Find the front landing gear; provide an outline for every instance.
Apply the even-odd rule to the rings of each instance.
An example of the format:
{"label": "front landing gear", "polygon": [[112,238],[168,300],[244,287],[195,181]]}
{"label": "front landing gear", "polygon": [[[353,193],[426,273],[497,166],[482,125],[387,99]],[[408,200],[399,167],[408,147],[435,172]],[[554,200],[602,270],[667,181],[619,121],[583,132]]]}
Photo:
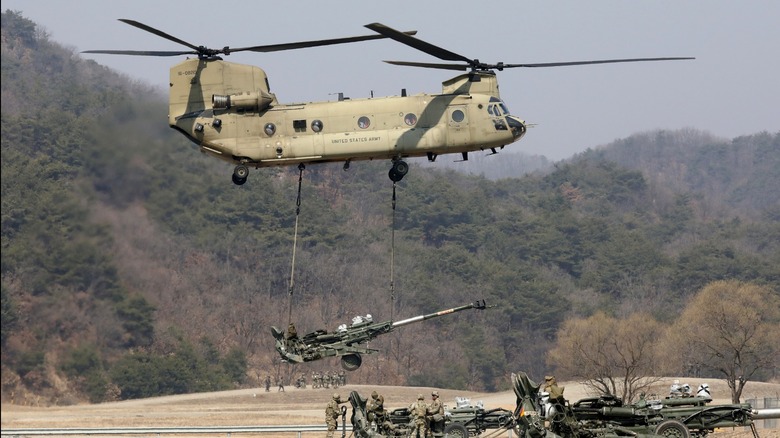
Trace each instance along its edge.
{"label": "front landing gear", "polygon": [[409,169],[409,165],[405,161],[398,159],[399,160],[394,160],[391,168],[389,172],[389,176],[390,180],[394,182],[398,182],[403,179],[404,176],[408,173]]}
{"label": "front landing gear", "polygon": [[235,167],[232,177],[233,184],[239,185],[243,185],[246,181],[248,176],[249,170],[247,166],[243,165],[239,165]]}

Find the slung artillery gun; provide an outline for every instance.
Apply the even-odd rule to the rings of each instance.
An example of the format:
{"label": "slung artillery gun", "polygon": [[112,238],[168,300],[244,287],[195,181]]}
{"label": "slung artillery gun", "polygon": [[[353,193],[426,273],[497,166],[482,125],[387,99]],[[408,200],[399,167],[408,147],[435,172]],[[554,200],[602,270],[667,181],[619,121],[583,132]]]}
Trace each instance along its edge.
{"label": "slung artillery gun", "polygon": [[300,337],[288,330],[287,334],[276,327],[272,327],[272,333],[275,339],[275,346],[284,361],[292,363],[300,363],[318,360],[328,357],[341,357],[341,364],[344,369],[350,371],[357,370],[362,363],[362,354],[370,354],[379,351],[360,345],[370,341],[380,335],[388,333],[399,327],[413,323],[419,322],[469,309],[483,310],[487,308],[484,300],[478,301],[469,304],[428,314],[397,321],[390,321],[375,323],[370,315],[355,317],[351,325],[342,324],[333,332],[318,330]]}
{"label": "slung artillery gun", "polygon": [[551,437],[550,432],[560,437],[590,437],[593,433],[604,432],[627,436],[640,435],[654,435],[670,438],[702,438],[716,429],[727,427],[750,427],[755,438],[759,437],[753,421],[761,419],[780,418],[780,409],[768,409],[756,410],[748,403],[711,405],[709,397],[690,397],[668,398],[656,400],[642,399],[637,403],[626,405],[619,399],[613,396],[603,396],[583,399],[573,403],[551,403],[547,394],[539,390],[539,385],[530,380],[526,374],[521,372],[512,376],[514,390],[517,396],[516,414],[525,438]]}

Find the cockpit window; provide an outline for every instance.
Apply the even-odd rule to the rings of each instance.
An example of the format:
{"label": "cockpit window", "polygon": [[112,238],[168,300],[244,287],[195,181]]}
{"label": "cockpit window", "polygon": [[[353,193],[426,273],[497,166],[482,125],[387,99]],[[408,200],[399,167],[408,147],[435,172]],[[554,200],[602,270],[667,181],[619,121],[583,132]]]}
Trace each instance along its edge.
{"label": "cockpit window", "polygon": [[506,107],[503,103],[499,104],[492,104],[488,106],[488,111],[491,116],[498,117],[508,114]]}
{"label": "cockpit window", "polygon": [[495,97],[490,97],[490,103],[488,106],[488,111],[490,115],[497,116],[507,115],[511,113],[510,112],[506,104],[500,99]]}

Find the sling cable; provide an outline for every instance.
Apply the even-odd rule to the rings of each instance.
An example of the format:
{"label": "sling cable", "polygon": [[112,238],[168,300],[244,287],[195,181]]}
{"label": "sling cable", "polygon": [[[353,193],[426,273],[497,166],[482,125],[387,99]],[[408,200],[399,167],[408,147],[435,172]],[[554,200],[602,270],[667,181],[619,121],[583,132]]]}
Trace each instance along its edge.
{"label": "sling cable", "polygon": [[390,274],[391,315],[390,316],[390,320],[393,321],[394,319],[395,296],[394,281],[394,256],[395,228],[396,197],[396,193],[397,181],[393,180],[392,203],[392,214],[391,237],[391,251]]}
{"label": "sling cable", "polygon": [[[298,225],[301,203],[301,198],[302,176],[306,166],[302,163],[298,165],[299,173],[297,196],[296,203],[296,216],[294,228],[294,235],[292,256],[291,269],[288,291],[288,330],[292,325],[292,321],[291,316],[293,307],[292,302],[294,287],[294,278],[298,229]],[[288,335],[292,335],[292,333],[288,333]]]}

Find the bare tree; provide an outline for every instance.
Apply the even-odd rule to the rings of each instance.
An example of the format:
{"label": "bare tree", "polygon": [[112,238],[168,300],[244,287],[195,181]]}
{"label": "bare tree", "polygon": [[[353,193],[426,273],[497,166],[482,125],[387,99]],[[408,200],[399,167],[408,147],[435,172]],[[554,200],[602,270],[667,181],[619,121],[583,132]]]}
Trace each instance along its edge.
{"label": "bare tree", "polygon": [[777,291],[765,286],[731,280],[713,282],[704,287],[687,305],[680,318],[669,330],[665,341],[670,363],[676,365],[679,369],[693,365],[714,371],[725,379],[731,391],[732,403],[739,403],[745,384],[760,371],[771,370],[780,362],[780,297]]}
{"label": "bare tree", "polygon": [[660,378],[651,377],[656,364],[655,343],[660,327],[659,323],[646,314],[636,313],[625,319],[617,319],[600,312],[588,318],[567,321],[558,332],[556,345],[548,354],[548,361],[562,376],[580,379],[597,393],[615,395],[629,402],[645,390]]}

